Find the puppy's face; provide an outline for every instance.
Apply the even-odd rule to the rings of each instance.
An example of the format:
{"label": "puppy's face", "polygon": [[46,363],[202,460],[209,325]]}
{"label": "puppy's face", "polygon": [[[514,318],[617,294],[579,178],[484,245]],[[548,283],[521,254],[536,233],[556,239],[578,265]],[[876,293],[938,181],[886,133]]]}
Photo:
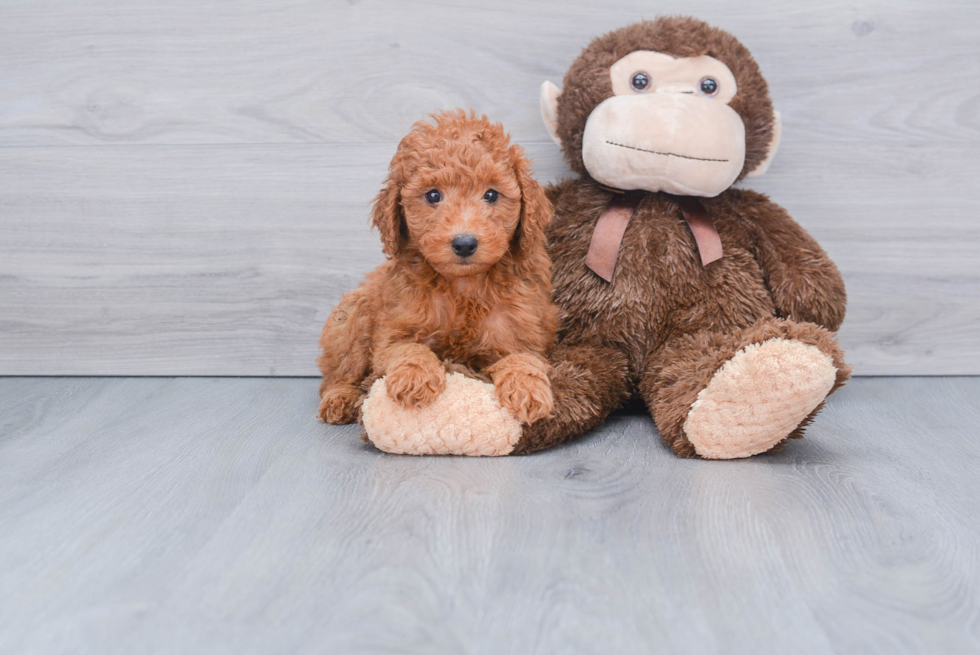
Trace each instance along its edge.
{"label": "puppy's face", "polygon": [[485,272],[505,255],[510,248],[521,216],[521,190],[511,161],[505,156],[497,156],[479,139],[444,141],[422,150],[419,165],[401,188],[401,201],[409,237],[432,267],[446,277],[465,277]]}

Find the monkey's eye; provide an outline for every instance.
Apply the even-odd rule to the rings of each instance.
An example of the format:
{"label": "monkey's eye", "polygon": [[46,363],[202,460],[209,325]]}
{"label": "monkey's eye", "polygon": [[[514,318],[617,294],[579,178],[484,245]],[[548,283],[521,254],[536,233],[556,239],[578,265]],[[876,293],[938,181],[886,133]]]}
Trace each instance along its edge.
{"label": "monkey's eye", "polygon": [[630,81],[631,87],[636,91],[643,92],[649,89],[650,85],[650,76],[646,73],[641,71],[633,74]]}
{"label": "monkey's eye", "polygon": [[713,96],[717,94],[719,89],[719,84],[713,77],[703,77],[699,83],[699,88],[702,93],[707,96]]}
{"label": "monkey's eye", "polygon": [[434,205],[438,203],[442,200],[442,196],[439,190],[435,189],[432,189],[424,194],[425,199],[430,205]]}
{"label": "monkey's eye", "polygon": [[490,204],[494,203],[499,199],[499,194],[495,189],[490,189],[483,195],[483,199]]}

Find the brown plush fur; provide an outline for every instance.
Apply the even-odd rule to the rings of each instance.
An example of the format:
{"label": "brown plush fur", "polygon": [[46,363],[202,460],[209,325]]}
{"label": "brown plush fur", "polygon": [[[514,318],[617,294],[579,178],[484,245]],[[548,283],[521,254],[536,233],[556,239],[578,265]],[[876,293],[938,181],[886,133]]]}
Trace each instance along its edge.
{"label": "brown plush fur", "polygon": [[[695,452],[683,433],[683,425],[695,400],[721,366],[749,344],[760,344],[774,338],[792,339],[818,348],[832,358],[837,374],[832,391],[842,386],[847,379],[849,369],[843,360],[843,353],[828,331],[812,323],[799,323],[786,319],[761,318],[753,325],[730,333],[706,331],[679,335],[652,354],[645,364],[639,387],[640,394],[648,404],[663,439],[678,454],[685,457],[695,457]],[[802,437],[802,428],[798,428],[787,437]]]}
{"label": "brown plush fur", "polygon": [[[369,381],[385,374],[388,392],[402,407],[421,407],[433,401],[446,386],[443,360],[486,372],[495,383],[498,400],[521,420],[529,423],[549,414],[553,404],[545,355],[554,341],[557,313],[551,302],[550,263],[544,246],[544,230],[553,213],[540,185],[531,177],[529,163],[519,147],[511,144],[501,125],[460,111],[435,115],[435,125],[421,120],[401,142],[391,163],[386,185],[376,199],[373,216],[389,260],[371,273],[360,287],[345,295],[324,326],[320,342],[323,351],[318,363],[323,375],[319,416],[331,424],[355,421]],[[479,246],[471,258],[456,257],[451,248],[451,240],[462,233],[477,237]],[[425,201],[426,191],[438,188],[443,199],[435,204]],[[490,188],[501,194],[494,203],[483,198]]]}
{"label": "brown plush fur", "polygon": [[[666,444],[682,457],[696,456],[682,429],[694,400],[719,368],[741,348],[778,336],[815,346],[831,358],[838,372],[834,390],[845,382],[850,372],[832,335],[844,318],[846,295],[841,276],[820,246],[780,207],[761,194],[733,188],[702,202],[722,239],[724,258],[702,267],[695,241],[673,196],[662,193],[645,194],[622,240],[614,280],[608,284],[585,266],[595,221],[612,196],[589,177],[581,158],[582,132],[592,108],[611,95],[609,65],[635,50],[652,50],[675,56],[709,55],[724,62],[736,76],[739,94],[730,103],[746,124],[746,153],[743,175],[764,159],[772,132],[772,106],[765,81],[747,50],[730,35],[691,18],[666,18],[630,26],[596,39],[570,67],[559,101],[558,130],[568,161],[582,179],[563,182],[547,190],[555,206],[555,220],[547,230],[560,323],[558,343],[552,356],[552,385],[555,396],[555,415],[528,428],[514,452],[527,453],[567,440],[597,425],[631,393],[639,393],[650,409]],[[799,437],[815,412],[787,437]]]}

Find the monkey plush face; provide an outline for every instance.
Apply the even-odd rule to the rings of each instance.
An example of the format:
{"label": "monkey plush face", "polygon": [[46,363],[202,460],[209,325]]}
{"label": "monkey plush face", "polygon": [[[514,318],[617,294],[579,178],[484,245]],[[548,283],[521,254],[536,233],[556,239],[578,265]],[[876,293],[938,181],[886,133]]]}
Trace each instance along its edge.
{"label": "monkey plush face", "polygon": [[583,161],[591,176],[601,183],[618,188],[668,192],[680,195],[713,196],[730,187],[742,170],[745,154],[745,132],[741,118],[728,104],[737,91],[736,81],[728,67],[710,56],[676,59],[665,54],[649,51],[636,51],[617,61],[610,68],[613,96],[600,103],[587,118],[583,138]]}
{"label": "monkey plush face", "polygon": [[599,38],[584,51],[566,76],[564,93],[548,81],[542,87],[542,115],[553,138],[563,147],[572,166],[602,184],[624,190],[666,191],[673,194],[707,197],[717,196],[744,175],[758,175],[765,171],[779,141],[779,120],[769,101],[766,85],[750,55],[732,36],[693,19],[667,18],[631,26]]}

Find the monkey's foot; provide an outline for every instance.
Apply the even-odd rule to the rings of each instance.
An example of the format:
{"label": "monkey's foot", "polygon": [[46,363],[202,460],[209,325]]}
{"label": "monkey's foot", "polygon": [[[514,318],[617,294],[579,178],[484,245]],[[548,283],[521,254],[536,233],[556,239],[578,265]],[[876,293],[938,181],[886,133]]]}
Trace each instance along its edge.
{"label": "monkey's foot", "polygon": [[792,339],[773,338],[761,343],[746,346],[720,367],[692,405],[683,427],[685,434],[699,456],[709,459],[726,459],[743,458],[767,451],[787,437],[824,399],[834,386],[837,372],[832,359],[818,348]]}
{"label": "monkey's foot", "polygon": [[521,437],[523,424],[498,402],[494,385],[456,373],[449,373],[446,378],[445,390],[430,404],[420,408],[404,408],[389,396],[384,377],[375,382],[362,406],[362,423],[368,440],[381,450],[392,454],[434,455],[500,456],[510,454]]}

